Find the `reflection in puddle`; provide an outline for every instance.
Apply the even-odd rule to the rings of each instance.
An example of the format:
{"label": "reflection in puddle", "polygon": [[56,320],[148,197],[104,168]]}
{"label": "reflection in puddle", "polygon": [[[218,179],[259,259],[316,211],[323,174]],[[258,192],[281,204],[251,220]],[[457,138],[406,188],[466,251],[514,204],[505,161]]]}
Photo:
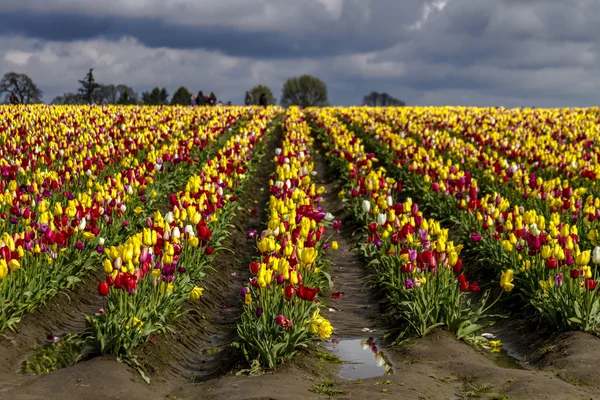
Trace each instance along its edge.
{"label": "reflection in puddle", "polygon": [[340,339],[334,339],[327,344],[327,348],[341,359],[344,363],[339,375],[341,378],[353,380],[356,379],[365,379],[394,373],[393,366],[387,355],[379,349],[374,338],[370,337],[367,339],[356,338]]}
{"label": "reflection in puddle", "polygon": [[526,369],[522,365],[518,359],[512,356],[504,348],[502,350],[495,352],[489,353],[489,356],[495,364],[502,368],[519,369]]}

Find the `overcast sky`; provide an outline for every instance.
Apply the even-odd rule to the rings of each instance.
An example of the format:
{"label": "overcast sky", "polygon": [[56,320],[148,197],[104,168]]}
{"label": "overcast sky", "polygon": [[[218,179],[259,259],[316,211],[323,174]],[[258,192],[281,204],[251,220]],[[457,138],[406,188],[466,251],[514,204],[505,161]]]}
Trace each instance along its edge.
{"label": "overcast sky", "polygon": [[182,84],[193,91],[215,92],[221,100],[242,103],[244,91],[257,84],[267,84],[280,99],[282,85],[287,78],[306,73],[318,76],[328,84],[330,103],[340,105],[360,104],[364,95],[373,90],[386,92],[412,105],[488,105],[553,107],[598,105],[600,98],[600,0],[213,0],[0,0],[0,75],[10,71],[27,73],[44,92],[45,102],[66,91],[76,91],[79,79],[93,66],[98,82],[131,85],[137,92],[164,85],[171,93]]}

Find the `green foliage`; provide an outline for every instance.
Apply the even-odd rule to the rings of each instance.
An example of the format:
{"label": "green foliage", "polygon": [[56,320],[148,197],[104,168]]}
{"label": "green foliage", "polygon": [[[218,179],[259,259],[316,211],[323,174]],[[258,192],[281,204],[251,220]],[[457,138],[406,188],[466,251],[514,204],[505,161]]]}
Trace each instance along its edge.
{"label": "green foliage", "polygon": [[166,88],[162,88],[155,87],[149,92],[147,91],[142,93],[142,103],[145,105],[167,105],[169,96]]}
{"label": "green foliage", "polygon": [[285,107],[293,106],[294,105],[304,107],[320,107],[328,105],[328,93],[326,84],[319,78],[309,75],[303,75],[301,76],[288,79],[284,85],[282,91],[281,105]]}
{"label": "green foliage", "polygon": [[273,94],[271,89],[267,86],[263,85],[258,85],[250,90],[252,97],[252,105],[258,105],[261,94],[265,93],[267,96],[267,105],[276,105],[276,99]]}
{"label": "green foliage", "polygon": [[324,382],[318,385],[316,385],[312,388],[310,390],[311,392],[328,396],[332,396],[342,394],[344,393],[344,391],[335,387],[336,384],[332,381],[324,381]]}
{"label": "green foliage", "polygon": [[170,104],[173,105],[188,105],[190,101],[192,94],[186,87],[182,86],[175,91],[175,92],[172,97]]}

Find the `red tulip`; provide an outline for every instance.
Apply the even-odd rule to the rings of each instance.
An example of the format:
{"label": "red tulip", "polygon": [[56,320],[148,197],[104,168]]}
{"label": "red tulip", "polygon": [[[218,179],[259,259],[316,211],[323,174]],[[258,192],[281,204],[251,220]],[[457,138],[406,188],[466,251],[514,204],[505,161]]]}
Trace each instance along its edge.
{"label": "red tulip", "polygon": [[589,291],[593,291],[596,287],[596,281],[595,281],[592,279],[586,279],[585,282],[585,288]]}
{"label": "red tulip", "polygon": [[317,295],[319,291],[318,287],[312,288],[306,287],[302,285],[299,285],[297,292],[299,298],[306,301],[314,301],[316,296]]}
{"label": "red tulip", "polygon": [[296,292],[296,291],[293,285],[286,285],[284,289],[284,295],[287,300],[291,300],[294,296]]}
{"label": "red tulip", "polygon": [[104,296],[108,295],[109,291],[109,286],[107,282],[100,282],[100,283],[98,286],[98,291],[99,295]]}
{"label": "red tulip", "polygon": [[258,272],[260,267],[260,263],[257,262],[253,262],[249,264],[249,269],[251,274],[255,275],[259,273]]}

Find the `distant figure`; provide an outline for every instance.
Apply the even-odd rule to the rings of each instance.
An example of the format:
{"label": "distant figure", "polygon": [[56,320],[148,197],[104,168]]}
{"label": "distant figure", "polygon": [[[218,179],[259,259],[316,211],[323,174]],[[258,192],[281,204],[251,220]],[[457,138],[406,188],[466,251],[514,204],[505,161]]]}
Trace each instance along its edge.
{"label": "distant figure", "polygon": [[252,105],[253,101],[253,99],[252,94],[248,91],[246,91],[245,98],[245,105],[248,106]]}
{"label": "distant figure", "polygon": [[195,106],[196,104],[196,97],[193,95],[191,95],[189,103],[190,106]]}
{"label": "distant figure", "polygon": [[200,90],[196,98],[196,105],[199,106],[205,106],[206,104],[206,98],[203,93],[202,90]]}
{"label": "distant figure", "polygon": [[209,96],[209,105],[211,106],[215,106],[217,102],[217,99],[214,93],[215,92],[211,92]]}
{"label": "distant figure", "polygon": [[266,93],[262,93],[260,96],[259,101],[259,105],[265,107],[266,107],[268,106],[268,102]]}
{"label": "distant figure", "polygon": [[228,101],[227,104],[227,106],[232,106],[232,102],[230,101]]}
{"label": "distant figure", "polygon": [[15,105],[20,104],[20,102],[18,98],[14,92],[11,92],[10,99],[10,104]]}
{"label": "distant figure", "polygon": [[220,99],[217,103],[217,106],[222,106],[223,105],[221,100]]}

